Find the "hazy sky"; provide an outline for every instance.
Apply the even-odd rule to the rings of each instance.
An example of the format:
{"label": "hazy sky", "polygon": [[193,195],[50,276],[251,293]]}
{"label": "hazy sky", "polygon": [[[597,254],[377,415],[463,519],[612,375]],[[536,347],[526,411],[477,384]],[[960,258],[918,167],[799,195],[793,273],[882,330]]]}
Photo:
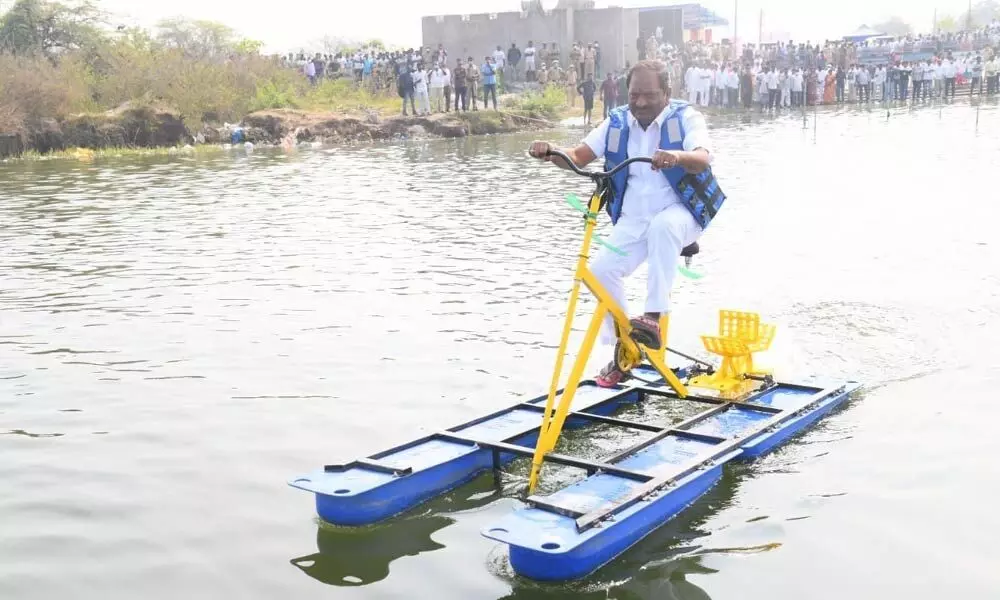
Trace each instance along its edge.
{"label": "hazy sky", "polygon": [[[145,0],[97,0],[98,4],[113,13],[130,16],[128,22],[149,25],[162,18],[179,15],[225,22],[247,36],[264,41],[270,51],[296,50],[326,35],[356,39],[380,38],[389,43],[415,47],[421,40],[420,17],[426,15],[519,10],[520,0],[366,0],[355,2],[348,0],[295,0],[275,5],[255,3],[244,0],[169,0],[165,2],[149,2]],[[900,15],[918,30],[930,30],[935,8],[942,14],[949,13],[956,16],[968,8],[966,0],[739,0],[738,35],[747,41],[756,43],[759,17],[763,9],[763,32],[787,33],[800,40],[838,37],[864,23],[873,23],[892,15]],[[701,4],[733,21],[734,0],[704,0]],[[668,5],[672,3],[653,0],[597,0],[597,6],[635,6]],[[554,7],[557,0],[542,0],[545,7]],[[723,37],[732,33],[728,29],[719,29],[716,34]]]}

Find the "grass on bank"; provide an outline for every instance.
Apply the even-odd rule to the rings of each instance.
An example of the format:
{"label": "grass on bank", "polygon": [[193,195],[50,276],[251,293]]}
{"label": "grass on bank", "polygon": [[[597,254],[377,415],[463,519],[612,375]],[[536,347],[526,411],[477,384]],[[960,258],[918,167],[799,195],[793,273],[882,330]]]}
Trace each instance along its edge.
{"label": "grass on bank", "polygon": [[97,149],[75,148],[53,151],[43,154],[33,150],[24,151],[20,156],[7,158],[0,162],[31,161],[60,160],[75,160],[86,162],[96,159],[129,157],[172,156],[201,156],[217,154],[224,151],[224,146],[220,144],[204,144],[206,145],[159,147],[148,148],[142,147],[120,147]]}
{"label": "grass on bank", "polygon": [[[238,123],[246,114],[265,109],[289,108],[318,112],[399,114],[402,105],[394,87],[376,92],[359,87],[348,78],[323,81],[311,86],[299,70],[277,57],[260,55],[261,43],[246,39],[224,24],[173,18],[151,29],[110,27],[110,17],[87,0],[16,0],[0,17],[0,135],[27,135],[49,132],[62,121],[74,115],[99,115],[126,105],[167,107],[193,134],[207,124]],[[553,85],[542,91],[504,100],[505,110],[537,119],[556,119],[567,102],[561,86]]]}

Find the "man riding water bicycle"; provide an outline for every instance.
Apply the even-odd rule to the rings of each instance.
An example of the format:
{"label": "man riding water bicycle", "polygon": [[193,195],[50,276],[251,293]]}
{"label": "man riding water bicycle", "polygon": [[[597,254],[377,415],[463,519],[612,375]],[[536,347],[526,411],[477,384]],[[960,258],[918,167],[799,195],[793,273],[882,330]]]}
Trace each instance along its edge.
{"label": "man riding water bicycle", "polygon": [[[614,225],[608,243],[625,254],[603,247],[590,265],[594,275],[627,313],[624,279],[644,262],[648,262],[647,296],[644,315],[631,319],[631,339],[651,349],[662,348],[659,316],[670,311],[669,300],[682,250],[696,242],[726,200],[712,173],[708,129],[703,115],[685,102],[671,100],[667,65],[656,60],[643,60],[632,67],[627,78],[629,105],[617,108],[574,149],[562,149],[578,167],[582,167],[603,156],[608,170],[630,157],[652,157],[650,168],[643,163],[633,164],[610,181],[610,198],[606,207]],[[614,358],[595,379],[598,386],[612,387],[629,378]],[[549,155],[555,146],[542,140],[531,143],[530,156],[569,168],[562,159]],[[601,341],[609,345],[617,339],[613,319],[608,315],[602,329]]]}

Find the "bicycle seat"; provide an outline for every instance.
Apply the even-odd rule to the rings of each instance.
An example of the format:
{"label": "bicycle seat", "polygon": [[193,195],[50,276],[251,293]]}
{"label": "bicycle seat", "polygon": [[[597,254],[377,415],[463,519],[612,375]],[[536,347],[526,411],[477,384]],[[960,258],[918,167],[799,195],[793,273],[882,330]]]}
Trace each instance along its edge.
{"label": "bicycle seat", "polygon": [[682,257],[689,258],[694,256],[698,254],[700,251],[699,243],[695,242],[686,247],[682,249],[680,256]]}

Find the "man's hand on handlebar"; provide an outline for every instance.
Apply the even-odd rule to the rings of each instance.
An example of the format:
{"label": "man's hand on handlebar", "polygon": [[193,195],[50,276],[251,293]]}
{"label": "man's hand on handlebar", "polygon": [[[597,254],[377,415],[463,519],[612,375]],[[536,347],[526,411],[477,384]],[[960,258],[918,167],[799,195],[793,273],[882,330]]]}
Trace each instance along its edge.
{"label": "man's hand on handlebar", "polygon": [[657,150],[652,157],[651,169],[655,170],[672,168],[678,166],[683,167],[687,173],[699,173],[709,167],[709,156],[707,150],[701,148],[697,148],[692,151]]}
{"label": "man's hand on handlebar", "polygon": [[569,149],[558,148],[553,144],[543,141],[533,141],[529,147],[529,155],[535,158],[549,162],[566,169],[570,169],[570,167],[563,158],[551,155],[553,151],[563,151],[575,165],[579,168],[585,167],[597,158],[587,144],[581,144],[575,148]]}
{"label": "man's hand on handlebar", "polygon": [[529,155],[535,158],[547,161],[551,161],[553,157],[548,154],[553,148],[552,144],[544,141],[533,141],[529,148]]}

